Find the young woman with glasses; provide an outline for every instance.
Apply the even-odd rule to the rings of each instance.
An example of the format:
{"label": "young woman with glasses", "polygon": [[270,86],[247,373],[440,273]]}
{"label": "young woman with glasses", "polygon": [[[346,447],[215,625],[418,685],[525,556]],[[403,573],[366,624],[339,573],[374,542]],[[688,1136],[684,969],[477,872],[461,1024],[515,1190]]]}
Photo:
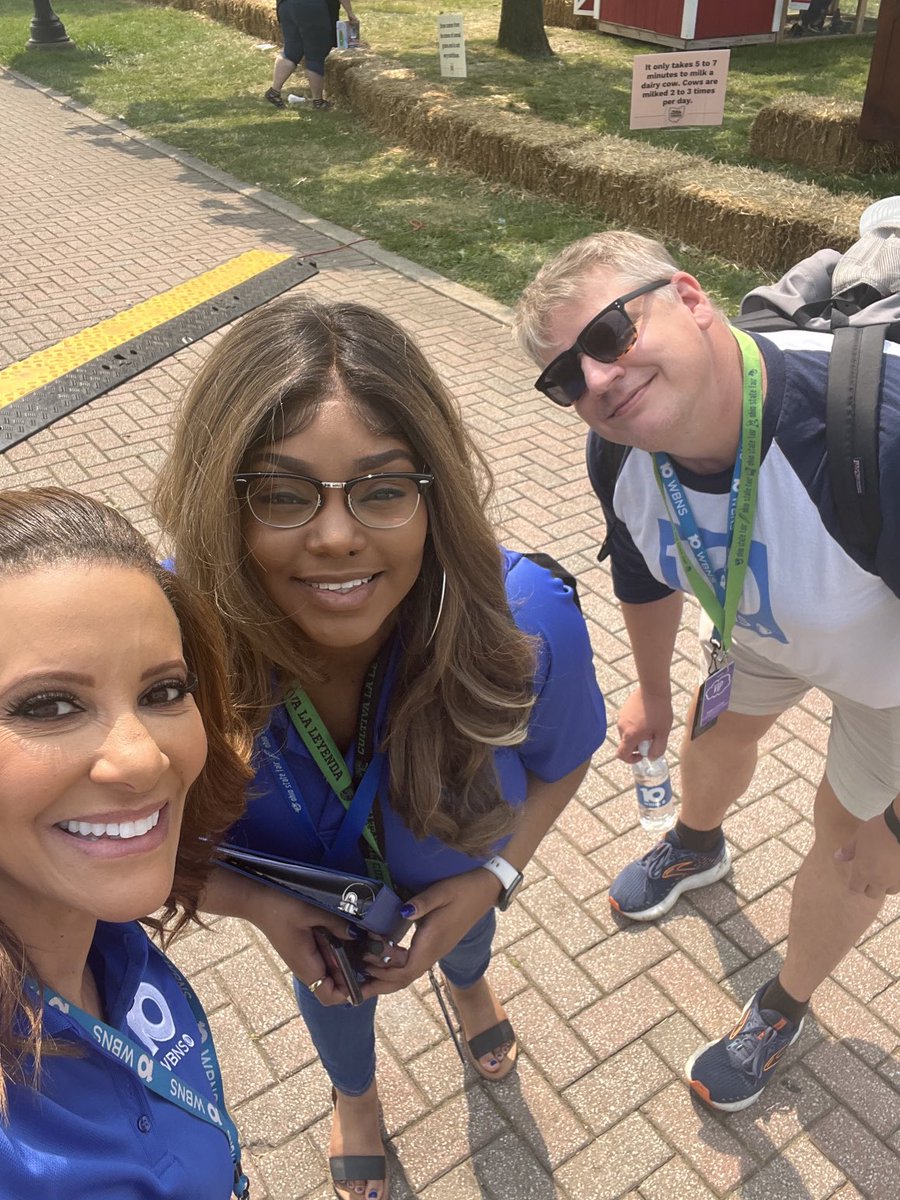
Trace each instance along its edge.
{"label": "young woman with glasses", "polygon": [[49,488],[0,491],[0,1129],[0,1194],[6,1197],[65,1200],[73,1197],[218,1200],[245,1195],[236,1133],[222,1104],[221,1078],[202,1010],[188,985],[136,922],[163,907],[163,920],[144,920],[153,929],[176,931],[194,916],[216,841],[243,811],[250,738],[240,738],[229,701],[215,614],[188,584],[160,568],[147,543],[121,515],[87,497]]}
{"label": "young woman with glasses", "polygon": [[407,949],[385,944],[368,956],[364,1003],[353,1008],[331,978],[306,926],[291,915],[292,898],[221,870],[210,884],[206,904],[212,911],[249,918],[266,934],[295,974],[298,1003],[335,1090],[330,1167],[337,1194],[384,1200],[388,1193],[375,1080],[374,1008],[376,996],[403,988],[439,961],[475,1068],[485,1080],[504,1079],[516,1061],[515,1035],[486,979],[497,906],[505,909],[542,837],[578,787],[605,732],[603,704],[593,674],[587,629],[567,587],[528,559],[499,548],[484,510],[491,490],[487,469],[444,386],[411,339],[388,318],[359,304],[313,304],[289,296],[246,316],[213,350],[189,392],[159,486],[157,510],[180,572],[213,600],[227,623],[232,673],[242,713],[258,731],[255,780],[246,816],[230,838],[254,850],[390,879],[416,925]]}

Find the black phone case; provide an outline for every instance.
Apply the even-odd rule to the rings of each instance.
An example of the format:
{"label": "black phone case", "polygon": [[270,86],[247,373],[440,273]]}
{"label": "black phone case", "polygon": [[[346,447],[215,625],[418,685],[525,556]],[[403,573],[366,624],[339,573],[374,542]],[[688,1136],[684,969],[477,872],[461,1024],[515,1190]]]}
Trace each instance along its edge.
{"label": "black phone case", "polygon": [[349,1003],[355,1006],[363,1003],[359,974],[361,969],[354,962],[346,944],[332,935],[329,931],[321,927],[316,927],[313,931],[317,945],[323,957],[330,976],[335,983],[344,987],[348,994]]}

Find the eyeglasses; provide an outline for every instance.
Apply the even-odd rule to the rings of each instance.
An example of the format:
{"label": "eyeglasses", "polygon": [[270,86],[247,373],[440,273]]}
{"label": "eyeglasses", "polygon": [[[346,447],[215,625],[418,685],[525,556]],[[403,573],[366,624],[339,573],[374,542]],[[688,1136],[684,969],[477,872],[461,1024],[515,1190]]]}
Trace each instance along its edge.
{"label": "eyeglasses", "polygon": [[566,407],[572,406],[584,393],[587,386],[579,359],[579,354],[585,354],[597,361],[610,364],[628,353],[638,339],[637,327],[625,310],[625,305],[639,297],[672,283],[670,279],[663,279],[645,285],[615,300],[591,319],[581,331],[571,348],[558,355],[545,369],[535,383],[535,387],[558,405]]}
{"label": "eyeglasses", "polygon": [[424,473],[369,474],[341,482],[319,480],[298,475],[266,472],[250,472],[234,476],[235,483],[244,489],[244,499],[251,514],[259,523],[278,528],[297,528],[311,521],[324,503],[324,490],[329,489],[343,489],[348,510],[364,526],[375,529],[387,529],[401,527],[411,521],[417,511],[422,493],[434,483],[434,475]]}

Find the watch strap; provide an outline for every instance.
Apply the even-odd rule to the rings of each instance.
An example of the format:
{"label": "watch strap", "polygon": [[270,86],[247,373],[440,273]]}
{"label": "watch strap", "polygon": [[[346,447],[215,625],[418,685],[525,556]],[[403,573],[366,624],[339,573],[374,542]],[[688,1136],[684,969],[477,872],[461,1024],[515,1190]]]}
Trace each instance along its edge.
{"label": "watch strap", "polygon": [[495,855],[481,865],[501,882],[505,891],[514,885],[521,877],[521,872],[501,856]]}

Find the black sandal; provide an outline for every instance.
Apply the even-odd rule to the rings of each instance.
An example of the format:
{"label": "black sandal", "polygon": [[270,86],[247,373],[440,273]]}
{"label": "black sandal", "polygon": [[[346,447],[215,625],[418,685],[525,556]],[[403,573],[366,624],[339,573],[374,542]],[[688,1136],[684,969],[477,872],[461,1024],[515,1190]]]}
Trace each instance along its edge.
{"label": "black sandal", "polygon": [[270,87],[264,95],[264,99],[275,107],[281,109],[285,109],[286,105],[280,91]]}
{"label": "black sandal", "polygon": [[[327,1158],[333,1190],[339,1200],[346,1200],[336,1185],[358,1179],[371,1180],[381,1180],[384,1186],[382,1192],[383,1200],[388,1200],[389,1192],[386,1155],[342,1155]],[[336,1089],[332,1086],[332,1107],[336,1108],[337,1096]],[[340,1189],[348,1195],[347,1189]]]}
{"label": "black sandal", "polygon": [[[489,1082],[499,1083],[506,1079],[515,1069],[518,1055],[518,1045],[515,1033],[509,1020],[505,1018],[468,1040],[463,1041],[463,1024],[461,1016],[452,995],[448,981],[444,978],[446,997],[432,970],[429,970],[429,979],[458,1054],[464,1066],[468,1063],[480,1077]],[[507,1043],[509,1048],[499,1061],[501,1065],[506,1061],[512,1063],[500,1074],[488,1071],[480,1064],[480,1057]],[[459,1027],[459,1033],[455,1027],[448,1008],[448,1002],[455,1013]]]}

